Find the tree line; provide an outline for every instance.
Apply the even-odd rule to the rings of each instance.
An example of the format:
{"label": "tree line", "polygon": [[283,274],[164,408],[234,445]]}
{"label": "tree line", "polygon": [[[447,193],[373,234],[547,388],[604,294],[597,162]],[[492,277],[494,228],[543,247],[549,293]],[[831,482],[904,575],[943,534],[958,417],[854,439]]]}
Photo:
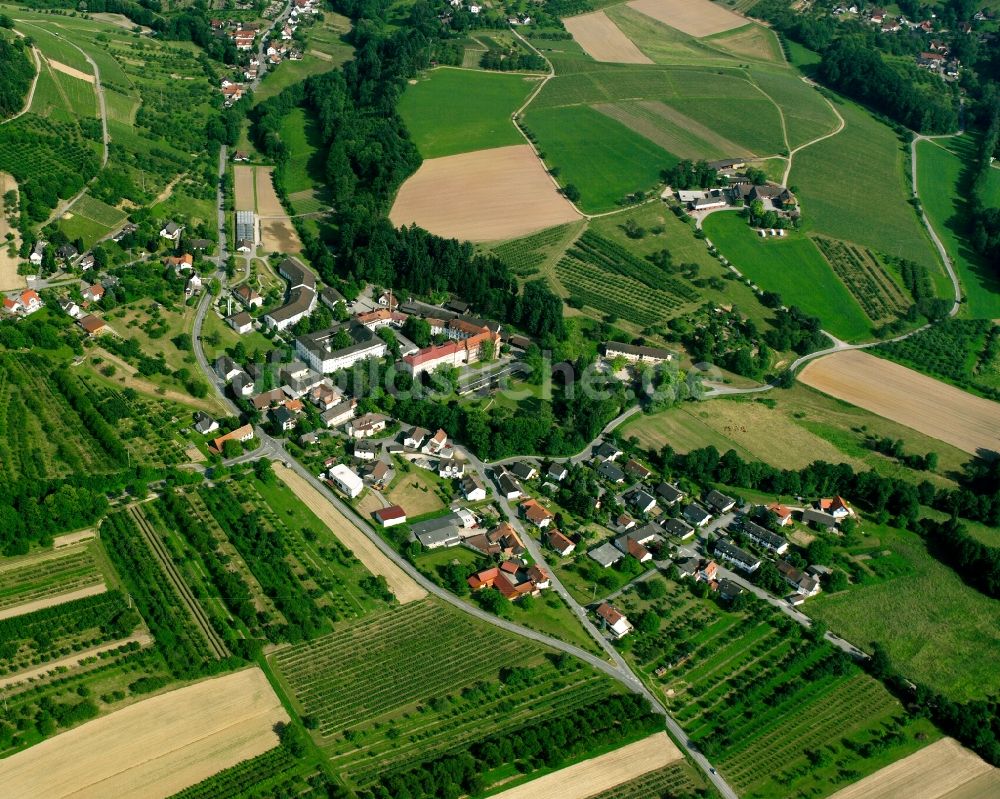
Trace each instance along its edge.
{"label": "tree line", "polygon": [[[6,118],[21,111],[35,72],[33,60],[29,56],[26,47],[20,39],[9,41],[0,37],[0,64],[4,65],[0,73],[0,117]],[[11,22],[9,17],[0,16],[0,27],[9,28],[7,22]]]}

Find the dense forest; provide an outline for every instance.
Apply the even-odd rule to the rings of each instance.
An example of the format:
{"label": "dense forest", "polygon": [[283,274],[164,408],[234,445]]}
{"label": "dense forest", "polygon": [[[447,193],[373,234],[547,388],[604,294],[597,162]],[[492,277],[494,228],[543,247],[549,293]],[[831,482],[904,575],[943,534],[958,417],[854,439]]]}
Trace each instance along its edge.
{"label": "dense forest", "polygon": [[385,218],[397,188],[420,165],[420,157],[395,108],[409,77],[429,64],[442,26],[428,3],[421,0],[410,9],[409,24],[387,35],[378,24],[387,11],[382,5],[344,0],[333,5],[357,22],[351,36],[357,55],[342,69],[313,77],[260,104],[254,111],[252,132],[258,148],[277,162],[279,174],[289,155],[280,133],[282,118],[293,109],[301,106],[316,118],[326,153],[324,178],[336,211],[328,233],[323,240],[302,230],[307,256],[327,282],[357,284],[366,281],[429,297],[455,292],[471,303],[479,315],[504,320],[539,338],[563,337],[562,302],[542,282],[532,283],[519,293],[516,279],[504,262],[490,256],[476,255],[471,244],[444,239],[415,227],[397,229]]}
{"label": "dense forest", "polygon": [[[35,71],[33,62],[25,46],[20,39],[9,41],[0,37],[0,64],[4,65],[0,73],[0,118],[7,118],[21,111]],[[6,23],[8,18],[0,16],[0,27],[9,27]]]}

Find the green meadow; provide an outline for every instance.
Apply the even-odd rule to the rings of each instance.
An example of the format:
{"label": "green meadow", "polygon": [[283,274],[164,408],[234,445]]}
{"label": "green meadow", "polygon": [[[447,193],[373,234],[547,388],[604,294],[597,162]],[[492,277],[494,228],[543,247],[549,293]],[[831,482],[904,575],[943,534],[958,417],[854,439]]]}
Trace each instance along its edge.
{"label": "green meadow", "polygon": [[741,215],[731,212],[714,213],[706,218],[703,225],[707,237],[732,264],[761,288],[779,293],[786,305],[793,305],[822,320],[823,327],[838,337],[847,340],[856,340],[869,336],[871,324],[855,300],[839,280],[813,242],[807,237],[795,232],[782,239],[760,239]]}
{"label": "green meadow", "polygon": [[511,121],[511,116],[522,104],[539,79],[520,75],[481,71],[461,70],[444,67],[427,72],[404,92],[399,108],[407,128],[421,155],[425,158],[434,158],[492,148],[526,143]]}
{"label": "green meadow", "polygon": [[842,100],[836,105],[846,122],[846,128],[836,135],[800,151],[795,157],[789,183],[801,202],[803,217],[807,229],[866,246],[888,255],[907,258],[925,265],[937,277],[939,288],[944,289],[946,278],[928,236],[908,199],[910,194],[905,174],[905,146],[891,129],[854,104]]}
{"label": "green meadow", "polygon": [[974,146],[970,138],[965,140],[921,141],[917,143],[918,189],[924,210],[947,250],[957,270],[966,300],[965,310],[967,315],[977,318],[1000,318],[1000,278],[994,269],[972,250],[964,239],[962,208],[965,191],[963,173],[966,163],[963,157],[971,160],[975,155],[967,149]]}

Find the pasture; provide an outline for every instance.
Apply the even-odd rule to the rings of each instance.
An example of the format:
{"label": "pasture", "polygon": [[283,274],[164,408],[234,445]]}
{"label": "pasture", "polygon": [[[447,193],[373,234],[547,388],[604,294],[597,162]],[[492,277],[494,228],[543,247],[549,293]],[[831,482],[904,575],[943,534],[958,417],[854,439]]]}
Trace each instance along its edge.
{"label": "pasture", "polygon": [[976,799],[1000,794],[1000,770],[992,767],[975,754],[950,738],[944,738],[834,794],[830,799],[879,799],[888,795],[904,797],[908,799]]}
{"label": "pasture", "polygon": [[742,27],[748,24],[746,19],[709,0],[630,0],[628,6],[669,26],[695,37],[703,37]]}
{"label": "pasture", "polygon": [[254,667],[238,673],[197,683],[138,703],[43,742],[4,761],[4,790],[12,796],[101,797],[141,792],[145,796],[169,796],[247,758],[254,757],[278,744],[274,726],[289,719],[263,673]]}
{"label": "pasture", "polygon": [[[634,417],[619,429],[624,436],[637,436],[642,446],[658,449],[668,444],[681,453],[712,445],[722,452],[733,449],[746,460],[759,460],[780,468],[798,468],[820,458],[832,463],[847,463],[858,469],[871,469],[880,474],[917,483],[926,478],[940,486],[955,487],[950,475],[959,471],[968,459],[967,453],[902,425],[825,395],[798,383],[790,389],[766,394],[761,399],[725,398],[671,409],[655,414]],[[937,473],[915,471],[864,446],[865,435],[902,440],[908,452],[936,452],[939,457]],[[795,442],[792,446],[783,446],[782,441]]]}
{"label": "pasture", "polygon": [[511,122],[511,115],[519,108],[540,79],[536,77],[498,72],[463,70],[441,67],[424,73],[415,83],[407,87],[399,104],[399,111],[414,142],[423,158],[430,159],[524,143],[523,138]]}
{"label": "pasture", "polygon": [[874,641],[881,643],[909,679],[925,684],[957,701],[982,698],[1000,689],[1000,676],[992,665],[1000,655],[1000,625],[995,610],[995,601],[964,583],[960,575],[931,556],[922,540],[914,533],[865,522],[862,546],[865,551],[889,549],[902,567],[885,579],[851,585],[847,590],[833,594],[824,593],[810,601],[808,614],[828,625],[832,631],[864,647]]}
{"label": "pasture", "polygon": [[587,54],[597,61],[618,63],[648,64],[653,63],[615,24],[602,10],[590,13],[566,18],[563,24]]}
{"label": "pasture", "polygon": [[587,106],[579,105],[554,108],[530,108],[525,117],[525,126],[535,138],[549,170],[558,170],[557,178],[562,186],[574,185],[580,192],[580,207],[587,212],[596,213],[614,209],[628,195],[638,190],[651,191],[659,182],[660,172],[674,165],[678,159],[672,154],[617,121]]}
{"label": "pasture", "polygon": [[[862,245],[892,256],[910,259],[927,267],[936,281],[943,280],[945,276],[927,235],[908,200],[910,194],[905,175],[905,148],[891,129],[873,118],[868,112],[846,101],[841,101],[836,105],[848,125],[840,133],[803,150],[796,155],[789,185],[796,187],[806,229]],[[879,198],[876,212],[871,203],[872,196]]]}
{"label": "pasture", "polygon": [[739,271],[763,289],[779,293],[787,306],[795,305],[810,315],[820,318],[824,328],[840,338],[850,341],[867,338],[870,334],[871,324],[856,301],[839,280],[812,240],[791,230],[786,237],[761,239],[740,214],[732,212],[719,212],[709,215],[702,224],[708,239]]}
{"label": "pasture", "polygon": [[[627,656],[702,752],[717,764],[722,775],[744,796],[790,796],[802,789],[830,790],[870,772],[924,745],[922,737],[937,735],[929,722],[907,720],[901,705],[877,682],[826,644],[809,642],[800,627],[769,606],[731,612],[692,595],[686,586],[665,581],[666,596],[656,600],[641,600],[632,592],[617,600],[629,617],[652,613],[658,622],[656,631],[632,635]],[[885,743],[869,756],[861,756],[858,746],[881,738]],[[810,758],[808,752],[818,749],[828,752],[830,758]]]}
{"label": "pasture", "polygon": [[577,220],[579,216],[570,203],[559,194],[530,146],[523,144],[428,160],[401,187],[390,213],[390,220],[397,225],[417,224],[438,235],[473,241],[496,241],[522,236],[541,229]]}
{"label": "pasture", "polygon": [[283,170],[283,187],[288,194],[316,189],[318,182],[316,176],[322,176],[324,172],[325,153],[320,148],[319,132],[316,128],[316,122],[301,108],[296,108],[283,117],[280,133],[283,142],[289,150],[290,156]]}
{"label": "pasture", "polygon": [[971,142],[956,140],[930,141],[925,140],[917,142],[918,188],[923,208],[950,255],[957,270],[966,300],[964,315],[979,318],[1000,319],[1000,279],[994,267],[972,251],[965,238],[964,198],[965,188],[962,174],[967,162],[975,155],[964,151],[972,146]]}
{"label": "pasture", "polygon": [[798,380],[820,391],[900,423],[973,454],[982,450],[1000,453],[1000,428],[996,423],[1000,409],[1000,404],[971,394],[898,364],[857,350],[836,353],[810,362],[800,372]]}

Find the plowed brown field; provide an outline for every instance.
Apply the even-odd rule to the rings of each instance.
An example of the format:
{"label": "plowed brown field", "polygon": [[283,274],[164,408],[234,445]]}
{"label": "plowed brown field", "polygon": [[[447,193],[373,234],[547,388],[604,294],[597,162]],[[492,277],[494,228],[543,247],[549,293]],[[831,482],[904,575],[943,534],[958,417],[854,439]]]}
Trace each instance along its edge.
{"label": "plowed brown field", "polygon": [[653,63],[617,26],[603,11],[566,18],[563,24],[588,55],[600,62],[647,64]]}
{"label": "plowed brown field", "polygon": [[627,4],[632,8],[662,23],[695,37],[702,37],[748,25],[748,20],[708,0],[633,0]]}

